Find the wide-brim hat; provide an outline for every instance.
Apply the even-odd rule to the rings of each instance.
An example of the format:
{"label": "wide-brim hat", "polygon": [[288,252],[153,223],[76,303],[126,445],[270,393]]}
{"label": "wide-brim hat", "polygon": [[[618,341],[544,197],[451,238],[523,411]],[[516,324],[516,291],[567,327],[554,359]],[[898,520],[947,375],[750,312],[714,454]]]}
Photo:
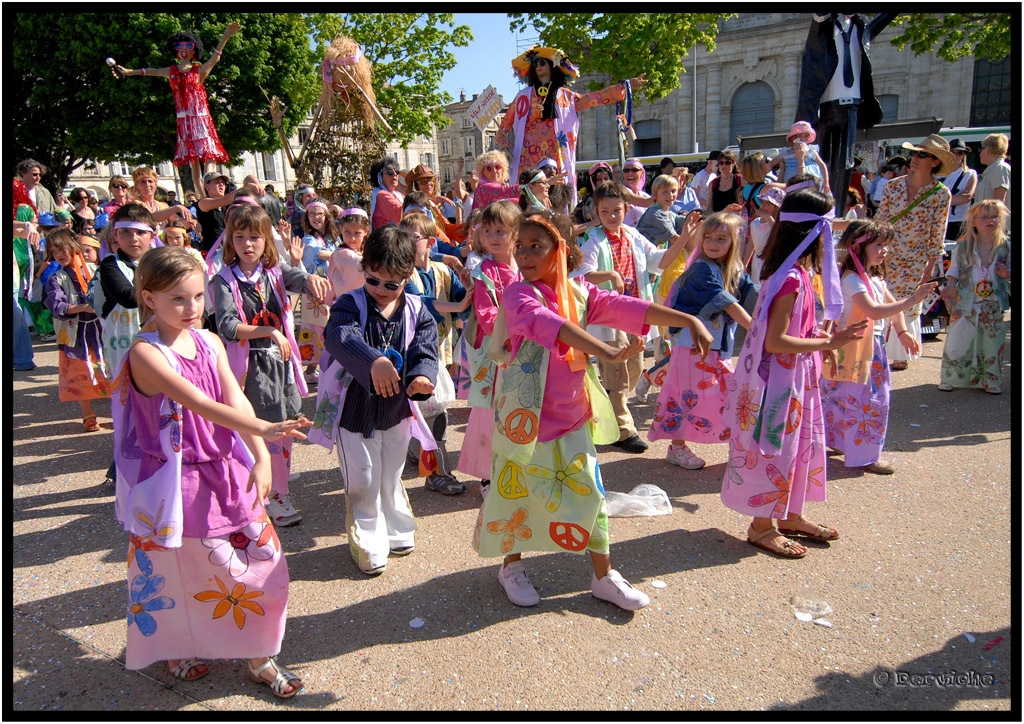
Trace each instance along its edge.
{"label": "wide-brim hat", "polygon": [[945,176],[957,169],[960,165],[959,159],[950,150],[949,142],[937,134],[931,134],[918,145],[907,142],[902,143],[902,148],[914,151],[922,151],[931,154],[940,160],[943,164],[933,172],[939,176]]}
{"label": "wide-brim hat", "polygon": [[421,179],[430,178],[435,178],[435,174],[430,167],[420,164],[407,173],[406,178],[407,183],[410,188],[414,187],[415,183]]}
{"label": "wide-brim hat", "polygon": [[802,133],[806,133],[810,134],[810,142],[813,143],[816,138],[816,133],[812,125],[806,121],[797,121],[792,125],[787,137],[787,143],[790,143],[795,136]]}
{"label": "wide-brim hat", "polygon": [[515,74],[521,82],[526,82],[533,60],[539,57],[546,59],[555,67],[559,68],[565,76],[567,83],[576,79],[579,74],[579,70],[565,55],[562,51],[556,48],[549,47],[533,46],[512,60],[512,66]]}

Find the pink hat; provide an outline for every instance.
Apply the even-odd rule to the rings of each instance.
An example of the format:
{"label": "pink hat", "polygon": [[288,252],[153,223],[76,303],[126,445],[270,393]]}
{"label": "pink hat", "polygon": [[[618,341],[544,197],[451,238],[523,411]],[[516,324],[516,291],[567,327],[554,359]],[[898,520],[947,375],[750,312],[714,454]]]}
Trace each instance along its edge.
{"label": "pink hat", "polygon": [[792,142],[793,137],[804,132],[810,134],[810,141],[814,142],[817,134],[811,124],[805,121],[798,121],[793,124],[787,137],[787,142]]}

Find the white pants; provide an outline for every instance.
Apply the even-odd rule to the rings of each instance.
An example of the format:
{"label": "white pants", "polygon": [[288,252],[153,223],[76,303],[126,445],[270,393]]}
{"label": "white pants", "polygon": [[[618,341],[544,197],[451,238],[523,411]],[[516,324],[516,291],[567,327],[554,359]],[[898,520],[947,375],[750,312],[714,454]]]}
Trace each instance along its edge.
{"label": "white pants", "polygon": [[[902,346],[895,328],[891,328],[891,322],[887,322],[885,332],[889,334],[885,345],[886,355],[890,364],[896,361],[908,361],[916,359],[921,355],[911,356]],[[909,333],[920,345],[922,340],[920,321],[920,304],[909,310],[918,312],[914,314],[905,311],[904,315],[907,329]]]}
{"label": "white pants", "polygon": [[387,431],[375,430],[372,439],[339,428],[337,449],[340,469],[346,483],[346,524],[352,555],[361,569],[366,570],[385,565],[390,549],[414,545],[415,519],[401,478],[411,435],[411,418],[407,418]]}

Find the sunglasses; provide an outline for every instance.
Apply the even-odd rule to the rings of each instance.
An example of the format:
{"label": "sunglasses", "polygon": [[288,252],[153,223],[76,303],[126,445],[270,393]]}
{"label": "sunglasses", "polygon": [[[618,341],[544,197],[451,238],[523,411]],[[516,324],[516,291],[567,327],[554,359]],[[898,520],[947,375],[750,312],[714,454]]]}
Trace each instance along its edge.
{"label": "sunglasses", "polygon": [[623,174],[640,173],[640,169],[632,168],[627,168],[623,170]]}
{"label": "sunglasses", "polygon": [[734,163],[733,161],[729,160],[720,160],[717,165],[733,165]]}
{"label": "sunglasses", "polygon": [[194,50],[195,46],[193,42],[179,42],[175,44],[175,50]]}
{"label": "sunglasses", "polygon": [[115,184],[110,187],[113,189],[118,189],[127,190],[129,187],[126,185],[119,184]]}
{"label": "sunglasses", "polygon": [[925,159],[938,160],[936,156],[923,151],[918,151],[912,155],[921,159]]}
{"label": "sunglasses", "polygon": [[386,282],[364,273],[365,282],[371,286],[376,287],[383,285],[386,290],[391,291],[397,291],[402,288],[405,284],[396,282]]}

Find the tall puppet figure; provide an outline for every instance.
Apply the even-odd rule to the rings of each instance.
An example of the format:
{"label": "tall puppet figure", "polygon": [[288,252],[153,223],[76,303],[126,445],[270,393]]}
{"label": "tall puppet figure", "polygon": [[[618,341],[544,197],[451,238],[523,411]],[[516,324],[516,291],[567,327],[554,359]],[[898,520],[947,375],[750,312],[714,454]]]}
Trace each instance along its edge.
{"label": "tall puppet figure", "polygon": [[871,42],[896,17],[897,13],[880,13],[866,23],[860,14],[814,14],[803,54],[796,121],[806,121],[815,125],[822,155],[827,165],[837,209],[845,209],[845,198],[853,167],[853,149],[857,129],[869,129],[882,121],[882,111],[874,93],[869,47]]}
{"label": "tall puppet figure", "polygon": [[198,36],[189,32],[179,32],[172,35],[168,40],[174,52],[175,64],[165,68],[128,69],[107,60],[115,77],[134,76],[157,76],[169,79],[175,103],[177,123],[177,146],[173,164],[181,167],[190,165],[194,187],[199,193],[204,188],[202,179],[208,165],[229,162],[229,157],[220,142],[210,112],[204,83],[215,64],[220,60],[224,47],[231,36],[240,30],[240,24],[233,22],[226,27],[224,35],[207,61],[201,64],[197,59],[203,52],[203,44]]}
{"label": "tall puppet figure", "polygon": [[[566,174],[576,203],[575,182],[575,159],[579,124],[578,111],[624,100],[626,96],[626,81],[592,93],[580,95],[566,86],[578,77],[579,71],[560,49],[534,46],[512,60],[513,70],[519,81],[528,85],[516,95],[509,112],[505,115],[495,139],[496,146],[507,154],[511,161],[509,177],[515,179],[521,169],[539,167],[543,159],[550,158],[556,161],[558,172]],[[628,82],[638,90],[647,82],[642,75]]]}
{"label": "tall puppet figure", "polygon": [[321,69],[322,85],[320,100],[315,110],[309,133],[297,156],[293,156],[284,134],[282,122],[283,112],[276,98],[271,101],[271,113],[290,163],[296,169],[299,180],[311,184],[323,193],[329,193],[348,205],[353,205],[360,198],[368,198],[371,190],[367,180],[372,161],[385,155],[385,142],[378,129],[378,122],[388,131],[392,130],[378,109],[372,85],[372,66],[354,39],[339,34],[326,49]]}

